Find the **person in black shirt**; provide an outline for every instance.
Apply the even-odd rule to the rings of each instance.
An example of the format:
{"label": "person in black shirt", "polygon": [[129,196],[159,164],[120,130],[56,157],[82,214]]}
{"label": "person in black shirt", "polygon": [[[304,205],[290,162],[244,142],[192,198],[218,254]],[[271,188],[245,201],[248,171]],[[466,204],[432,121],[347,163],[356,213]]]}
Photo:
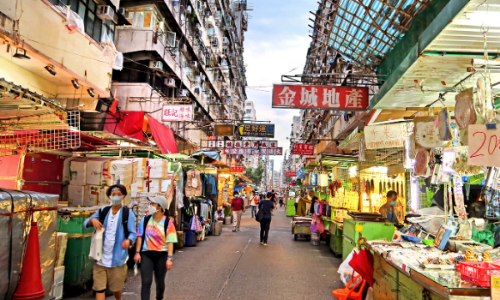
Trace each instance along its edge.
{"label": "person in black shirt", "polygon": [[259,205],[259,213],[262,209],[262,217],[260,221],[261,227],[260,236],[260,240],[261,244],[267,246],[269,232],[272,215],[275,205],[271,200],[273,196],[271,192],[267,192],[266,199],[260,202]]}
{"label": "person in black shirt", "polygon": [[311,202],[310,211],[311,215],[314,215],[315,211],[314,210],[315,207],[314,206],[315,202],[318,201],[318,197],[317,196],[313,196]]}

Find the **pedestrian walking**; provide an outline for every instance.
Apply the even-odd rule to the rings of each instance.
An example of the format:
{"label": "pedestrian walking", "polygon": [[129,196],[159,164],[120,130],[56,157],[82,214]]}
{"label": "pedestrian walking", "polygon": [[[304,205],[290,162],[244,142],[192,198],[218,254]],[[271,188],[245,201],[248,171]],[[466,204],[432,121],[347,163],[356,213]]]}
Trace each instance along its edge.
{"label": "pedestrian walking", "polygon": [[242,213],[245,212],[245,208],[243,199],[241,198],[239,194],[236,194],[234,198],[233,198],[231,202],[231,206],[233,214],[233,232],[240,231],[240,225],[241,221]]}
{"label": "pedestrian walking", "polygon": [[156,300],[162,300],[165,290],[165,279],[167,271],[171,269],[173,265],[173,244],[177,242],[176,228],[168,216],[168,202],[166,198],[162,196],[148,197],[150,203],[147,211],[148,215],[143,217],[137,231],[138,239],[137,237],[136,252],[134,261],[141,264],[140,268],[142,281],[141,290],[141,300],[149,300],[154,275],[156,290]]}
{"label": "pedestrian walking", "polygon": [[257,210],[260,199],[258,195],[257,195],[255,191],[253,191],[253,196],[250,202],[252,218],[254,218],[257,214]]}
{"label": "pedestrian walking", "polygon": [[273,196],[271,192],[268,192],[265,200],[260,201],[259,206],[259,217],[258,221],[259,221],[261,226],[260,235],[260,244],[267,246],[271,220],[272,218],[272,213],[274,209],[275,205],[271,200]]}
{"label": "pedestrian walking", "polygon": [[84,227],[94,226],[95,230],[100,230],[104,228],[102,252],[102,257],[100,261],[95,261],[93,268],[93,289],[96,293],[96,300],[105,300],[105,292],[107,287],[112,291],[116,300],[121,300],[122,296],[122,292],[127,274],[126,262],[128,258],[128,251],[135,241],[137,236],[135,230],[135,216],[128,207],[122,206],[122,202],[127,193],[126,187],[117,183],[108,188],[106,194],[110,201],[111,205],[101,208],[84,222]]}
{"label": "pedestrian walking", "polygon": [[282,194],[281,193],[277,193],[277,196],[279,200],[279,206],[282,207],[284,203]]}

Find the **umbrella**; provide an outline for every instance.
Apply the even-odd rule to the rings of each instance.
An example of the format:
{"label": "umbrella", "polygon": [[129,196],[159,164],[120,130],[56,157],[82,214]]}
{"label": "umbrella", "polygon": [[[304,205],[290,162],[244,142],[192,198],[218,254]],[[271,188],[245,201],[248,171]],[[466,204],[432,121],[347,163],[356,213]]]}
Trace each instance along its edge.
{"label": "umbrella", "polygon": [[[374,259],[373,255],[370,250],[366,248],[366,246],[361,243],[367,239],[363,237],[358,238],[359,250],[358,254],[355,252],[349,264],[353,269],[356,272],[373,287],[373,274],[374,270],[373,269]],[[361,249],[363,245],[365,248]]]}

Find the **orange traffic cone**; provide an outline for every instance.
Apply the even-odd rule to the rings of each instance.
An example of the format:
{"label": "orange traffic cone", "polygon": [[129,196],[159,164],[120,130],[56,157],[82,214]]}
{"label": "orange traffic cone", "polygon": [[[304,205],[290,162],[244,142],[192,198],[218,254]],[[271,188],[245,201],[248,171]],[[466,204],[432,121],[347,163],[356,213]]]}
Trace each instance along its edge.
{"label": "orange traffic cone", "polygon": [[25,300],[38,299],[44,297],[45,293],[42,282],[41,275],[40,256],[38,232],[37,222],[31,222],[31,229],[29,234],[27,248],[22,265],[22,270],[20,280],[18,286],[14,295],[14,299],[19,300]]}

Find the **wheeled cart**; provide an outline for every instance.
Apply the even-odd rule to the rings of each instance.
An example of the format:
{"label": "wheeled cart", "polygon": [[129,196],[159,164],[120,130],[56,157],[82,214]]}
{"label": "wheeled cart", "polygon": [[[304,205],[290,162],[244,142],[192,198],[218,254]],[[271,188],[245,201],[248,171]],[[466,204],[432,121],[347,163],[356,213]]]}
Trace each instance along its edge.
{"label": "wheeled cart", "polygon": [[310,225],[311,227],[312,218],[308,217],[294,217],[292,223],[292,233],[294,236],[294,240],[297,241],[299,237],[300,238],[304,238],[308,241],[310,240],[311,236]]}

